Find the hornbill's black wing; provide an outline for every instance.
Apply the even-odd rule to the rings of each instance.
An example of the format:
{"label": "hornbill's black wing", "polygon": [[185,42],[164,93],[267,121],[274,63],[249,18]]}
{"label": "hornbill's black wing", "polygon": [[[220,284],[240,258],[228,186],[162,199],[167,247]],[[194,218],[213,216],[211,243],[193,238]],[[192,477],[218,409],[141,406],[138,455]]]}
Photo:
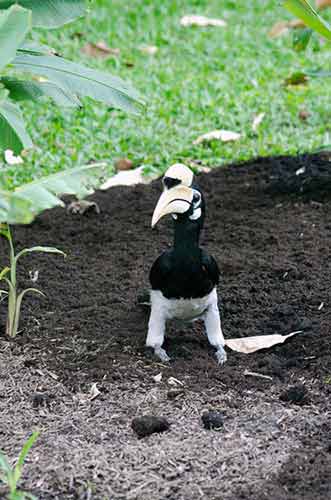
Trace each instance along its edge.
{"label": "hornbill's black wing", "polygon": [[170,252],[165,252],[159,256],[154,263],[151,268],[149,277],[152,289],[155,290],[162,290],[166,283],[167,283],[169,274],[172,268],[172,261]]}
{"label": "hornbill's black wing", "polygon": [[205,251],[201,250],[201,262],[204,269],[207,273],[209,278],[216,287],[219,284],[220,272],[216,261],[212,256],[208,255]]}

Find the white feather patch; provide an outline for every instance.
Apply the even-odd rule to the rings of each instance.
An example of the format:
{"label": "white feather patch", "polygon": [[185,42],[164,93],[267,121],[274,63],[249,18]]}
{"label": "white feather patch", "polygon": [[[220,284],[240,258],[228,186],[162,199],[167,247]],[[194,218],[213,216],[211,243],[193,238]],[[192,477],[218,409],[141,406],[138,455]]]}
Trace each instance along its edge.
{"label": "white feather patch", "polygon": [[198,209],[195,209],[193,213],[189,218],[192,220],[196,220],[200,218],[201,216],[201,208],[196,208]]}

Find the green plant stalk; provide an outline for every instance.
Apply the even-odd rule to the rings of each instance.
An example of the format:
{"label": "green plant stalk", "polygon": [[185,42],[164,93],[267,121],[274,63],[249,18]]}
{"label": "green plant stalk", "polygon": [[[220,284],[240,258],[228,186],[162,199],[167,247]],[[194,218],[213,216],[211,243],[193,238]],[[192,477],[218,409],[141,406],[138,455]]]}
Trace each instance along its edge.
{"label": "green plant stalk", "polygon": [[[10,280],[6,279],[7,283],[9,287],[8,296],[8,312],[6,326],[6,335],[10,337],[15,337],[17,333],[18,323],[16,308],[17,301],[16,278],[16,271],[15,252],[13,242],[9,225],[7,225],[7,240],[9,244],[10,250]],[[18,311],[18,317],[20,312]],[[15,323],[16,325],[16,331],[15,328]]]}
{"label": "green plant stalk", "polygon": [[[6,335],[11,338],[16,337],[18,331],[20,316],[21,306],[24,295],[28,292],[33,292],[44,296],[44,294],[39,290],[35,288],[28,288],[18,293],[17,288],[17,263],[19,258],[26,253],[37,252],[55,253],[65,255],[63,252],[53,247],[46,247],[38,246],[30,248],[25,248],[16,255],[15,256],[15,251],[12,237],[10,227],[7,223],[0,224],[0,234],[6,238],[9,244],[10,252],[10,267],[3,269],[0,273],[0,280],[6,281],[8,288],[8,309],[6,327]],[[10,276],[8,279],[6,275],[10,270]]]}

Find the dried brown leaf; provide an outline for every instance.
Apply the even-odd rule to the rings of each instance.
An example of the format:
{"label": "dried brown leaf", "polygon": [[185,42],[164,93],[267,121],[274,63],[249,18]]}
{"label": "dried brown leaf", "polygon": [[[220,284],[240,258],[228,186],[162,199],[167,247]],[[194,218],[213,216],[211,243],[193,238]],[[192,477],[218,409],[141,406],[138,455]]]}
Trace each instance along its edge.
{"label": "dried brown leaf", "polygon": [[316,0],[316,8],[317,10],[321,10],[331,6],[331,0]]}
{"label": "dried brown leaf", "polygon": [[210,18],[204,16],[196,15],[186,15],[181,18],[180,22],[181,26],[188,27],[192,26],[205,27],[210,26],[219,27],[223,27],[227,26],[227,24],[224,20],[220,19]]}
{"label": "dried brown leaf", "polygon": [[189,166],[193,168],[196,173],[207,173],[211,172],[212,169],[209,167],[203,164],[201,160],[193,160],[188,159],[186,161]]}
{"label": "dried brown leaf", "polygon": [[82,52],[91,57],[102,58],[106,58],[111,56],[112,55],[119,56],[120,54],[120,49],[116,48],[111,48],[107,46],[105,42],[101,41],[100,41],[96,43],[88,43],[82,48]]}
{"label": "dried brown leaf", "polygon": [[255,116],[252,123],[252,128],[254,132],[256,132],[259,126],[262,122],[265,116],[265,113],[263,112]]}
{"label": "dried brown leaf", "polygon": [[300,120],[305,121],[310,117],[310,113],[306,110],[301,110],[298,115],[300,119]]}
{"label": "dried brown leaf", "polygon": [[9,149],[4,150],[4,154],[5,162],[10,165],[16,165],[21,164],[23,163],[23,159],[22,157],[18,155],[14,155],[13,151]]}
{"label": "dried brown leaf", "polygon": [[98,397],[101,393],[99,389],[97,387],[97,383],[93,383],[91,387],[90,392],[89,400],[92,401]]}
{"label": "dried brown leaf", "polygon": [[155,55],[157,53],[158,49],[158,47],[154,46],[143,46],[138,49],[143,53],[150,55]]}
{"label": "dried brown leaf", "polygon": [[276,22],[269,32],[268,34],[270,38],[276,38],[288,33],[290,27],[289,22],[285,21],[278,21],[280,22]]}
{"label": "dried brown leaf", "polygon": [[213,140],[218,140],[222,142],[236,141],[240,139],[241,135],[239,133],[226,130],[215,130],[208,133],[202,135],[197,138],[193,143],[195,145],[205,142],[209,142]]}
{"label": "dried brown leaf", "polygon": [[151,378],[153,378],[153,379],[156,383],[160,383],[162,380],[162,374],[161,372],[159,373]]}
{"label": "dried brown leaf", "polygon": [[147,176],[143,175],[144,166],[137,167],[139,168],[126,171],[120,171],[109,179],[102,185],[100,189],[105,190],[111,187],[122,185],[127,185],[125,186],[140,184],[148,184],[158,177],[160,175],[156,173],[152,175]]}
{"label": "dried brown leaf", "polygon": [[225,345],[231,349],[235,351],[248,354],[259,350],[269,348],[275,345],[280,344],[284,342],[289,338],[299,333],[302,333],[302,331],[296,331],[284,336],[279,334],[255,336],[243,338],[227,339],[225,341]]}
{"label": "dried brown leaf", "polygon": [[121,159],[117,159],[114,163],[114,167],[115,167],[117,171],[124,171],[131,170],[133,166],[133,162],[130,159],[126,158],[119,158]]}

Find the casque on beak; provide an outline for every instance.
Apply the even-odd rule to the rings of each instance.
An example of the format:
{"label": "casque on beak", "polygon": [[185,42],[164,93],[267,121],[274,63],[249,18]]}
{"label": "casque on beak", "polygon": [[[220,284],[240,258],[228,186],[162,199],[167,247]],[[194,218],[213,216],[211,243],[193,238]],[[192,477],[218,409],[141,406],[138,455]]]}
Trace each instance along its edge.
{"label": "casque on beak", "polygon": [[156,206],[153,214],[151,227],[152,225],[152,229],[162,217],[168,214],[180,214],[184,213],[189,210],[191,204],[193,199],[193,190],[187,186],[179,185],[168,190],[164,191],[160,197]]}
{"label": "casque on beak", "polygon": [[192,185],[193,181],[193,173],[190,168],[189,168],[185,165],[180,163],[176,163],[169,167],[167,171],[165,172],[164,176],[164,180],[169,179],[173,180],[173,181],[177,182],[178,186],[180,184],[189,187]]}

